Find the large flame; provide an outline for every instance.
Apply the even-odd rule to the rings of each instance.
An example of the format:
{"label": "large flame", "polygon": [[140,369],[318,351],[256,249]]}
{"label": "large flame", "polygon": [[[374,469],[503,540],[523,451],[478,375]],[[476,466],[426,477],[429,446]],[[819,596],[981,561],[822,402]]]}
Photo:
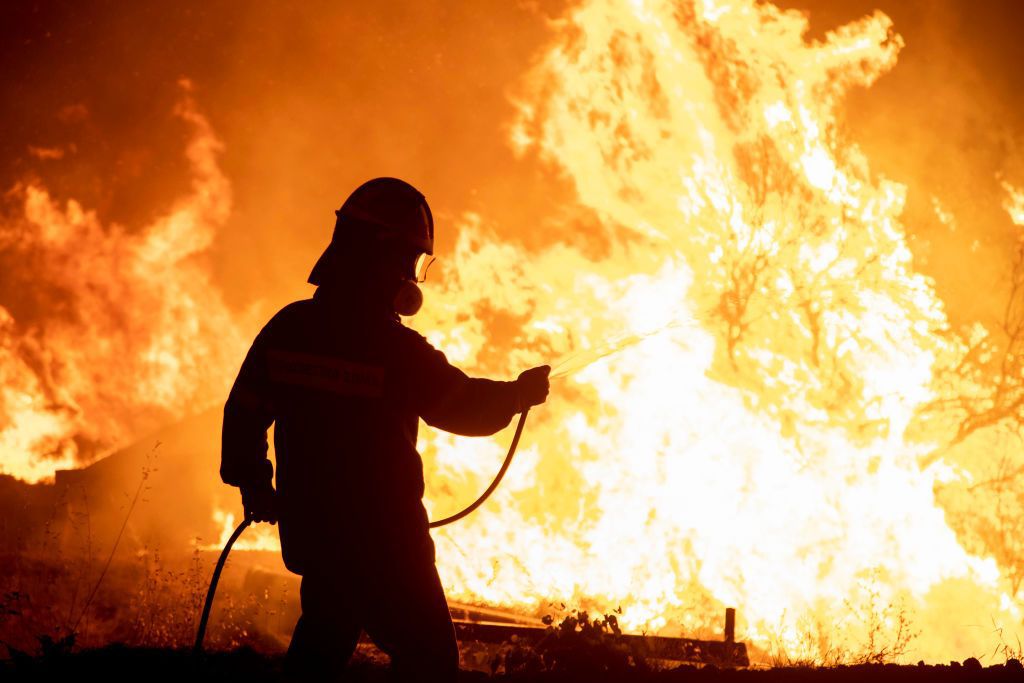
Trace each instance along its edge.
{"label": "large flame", "polygon": [[[563,168],[582,201],[599,215],[611,246],[597,259],[570,245],[587,237],[569,234],[537,254],[500,242],[476,219],[467,220],[438,299],[415,323],[459,364],[483,371],[511,371],[565,355],[598,357],[609,339],[644,339],[556,384],[551,401],[532,415],[522,455],[493,503],[460,526],[438,532],[440,564],[450,595],[515,606],[561,600],[626,611],[622,621],[632,629],[692,630],[713,622],[723,604],[739,606],[749,637],[763,645],[775,637],[789,650],[808,649],[807,624],[826,624],[832,638],[855,650],[882,633],[896,641],[907,636],[901,613],[922,631],[911,656],[938,659],[957,651],[991,648],[993,626],[1021,616],[998,562],[966,550],[933,492],[942,477],[954,476],[936,451],[951,438],[951,419],[916,420],[937,396],[933,375],[961,360],[965,349],[952,334],[930,280],[915,272],[902,224],[905,187],[871,173],[866,157],[838,132],[837,109],[850,87],[869,85],[894,65],[902,42],[879,12],[808,43],[806,17],[757,2],[631,2],[590,0],[573,12],[557,45],[530,76],[513,140]],[[497,467],[502,445],[431,434],[426,440],[430,508],[435,518],[472,499]],[[522,324],[501,337],[484,320]],[[983,443],[968,457],[985,458]],[[460,311],[477,314],[458,325]]]}
{"label": "large flame", "polygon": [[83,464],[105,450],[221,399],[246,343],[201,258],[231,211],[230,184],[216,163],[221,144],[191,98],[190,83],[182,81],[183,97],[174,111],[193,131],[185,153],[192,171],[192,190],[152,223],[137,229],[101,224],[96,215],[72,199],[62,207],[41,184],[26,184],[13,190],[23,212],[0,223],[0,240],[9,286],[23,293],[24,316],[0,306],[0,472],[31,481],[48,480],[55,470]]}

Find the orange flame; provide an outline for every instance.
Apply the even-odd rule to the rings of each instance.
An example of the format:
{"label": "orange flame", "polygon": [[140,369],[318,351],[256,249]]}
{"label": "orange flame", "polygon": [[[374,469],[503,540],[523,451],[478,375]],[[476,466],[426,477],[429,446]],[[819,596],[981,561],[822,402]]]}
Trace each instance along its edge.
{"label": "orange flame", "polygon": [[25,268],[10,275],[28,291],[46,297],[43,317],[21,321],[18,315],[0,306],[0,471],[33,482],[51,478],[55,470],[81,465],[110,448],[191,412],[195,407],[220,401],[246,345],[235,320],[222,299],[202,259],[231,210],[229,182],[216,164],[221,145],[189,94],[191,85],[182,81],[183,97],[174,112],[193,129],[186,153],[192,172],[192,191],[151,224],[134,231],[119,225],[102,226],[96,215],[70,199],[63,208],[42,186],[32,183],[14,189],[23,209],[22,215],[0,225],[0,248],[21,258]]}
{"label": "orange flame", "polygon": [[[572,601],[607,610],[624,607],[623,624],[634,629],[692,630],[715,622],[723,604],[740,606],[749,639],[808,657],[807,625],[817,623],[852,650],[869,640],[874,627],[902,639],[901,605],[922,631],[911,656],[935,659],[991,647],[991,630],[968,625],[1019,622],[1021,610],[996,560],[967,549],[935,498],[935,485],[960,476],[933,454],[948,439],[950,424],[940,419],[916,434],[918,413],[936,396],[934,373],[959,362],[965,347],[950,336],[944,310],[929,280],[915,271],[902,224],[905,187],[872,174],[865,156],[839,133],[835,113],[849,88],[868,85],[894,65],[902,41],[880,12],[807,43],[807,18],[757,2],[635,2],[591,0],[573,12],[560,43],[532,74],[513,141],[560,166],[615,237],[606,255],[596,260],[563,243],[534,254],[500,242],[474,217],[467,217],[445,285],[416,324],[457,362],[482,371],[513,370],[601,347],[607,338],[655,334],[572,376],[532,418],[522,455],[495,500],[482,514],[438,533],[440,564],[451,596],[510,605],[539,605],[546,600]],[[426,438],[431,516],[448,513],[484,486],[500,459],[501,445],[431,434]],[[480,320],[448,324],[466,309],[525,321],[514,339],[494,339]]]}
{"label": "orange flame", "polygon": [[[239,537],[232,549],[234,551],[263,551],[280,552],[279,538],[276,526],[262,524],[254,526],[250,526],[246,533]],[[199,549],[209,551],[220,551],[225,547],[238,523],[235,514],[217,508],[213,514],[213,520],[221,529],[220,537],[215,544],[198,544]]]}
{"label": "orange flame", "polygon": [[1003,206],[1015,224],[1019,226],[1024,226],[1024,189],[1020,189],[1003,180],[1002,186],[1006,192],[1006,196]]}

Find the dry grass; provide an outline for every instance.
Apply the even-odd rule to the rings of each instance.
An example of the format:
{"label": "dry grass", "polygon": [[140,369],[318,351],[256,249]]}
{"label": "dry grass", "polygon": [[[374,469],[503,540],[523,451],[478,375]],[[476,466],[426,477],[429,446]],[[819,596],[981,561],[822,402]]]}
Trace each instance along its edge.
{"label": "dry grass", "polygon": [[921,633],[913,627],[911,610],[901,597],[890,601],[883,599],[881,591],[882,577],[880,571],[872,571],[862,580],[856,600],[845,600],[846,616],[839,620],[803,616],[791,625],[784,614],[775,630],[777,634],[796,633],[784,642],[778,635],[770,639],[767,655],[768,664],[772,667],[814,668],[872,664],[900,664],[912,651],[913,642]]}
{"label": "dry grass", "polygon": [[[78,506],[68,506],[66,490],[55,502],[39,538],[29,546],[33,550],[0,557],[0,655],[48,656],[78,649],[100,647],[116,642],[146,648],[190,648],[215,560],[196,549],[188,556],[177,550],[166,558],[159,547],[120,548],[134,509],[144,502],[150,476],[154,471],[157,444],[145,462],[135,494],[129,499],[123,522],[114,539],[96,542],[87,499],[80,500]],[[230,649],[248,645],[264,651],[280,648],[276,640],[266,637],[256,625],[269,623],[283,611],[283,604],[271,609],[265,596],[246,594],[225,585],[219,594],[206,643],[213,649]],[[96,549],[110,545],[101,562]]]}

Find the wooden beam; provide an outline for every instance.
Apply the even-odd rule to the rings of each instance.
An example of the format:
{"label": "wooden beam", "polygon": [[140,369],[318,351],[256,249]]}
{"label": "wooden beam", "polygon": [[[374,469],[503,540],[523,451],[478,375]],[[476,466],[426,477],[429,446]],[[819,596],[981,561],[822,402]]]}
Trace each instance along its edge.
{"label": "wooden beam", "polygon": [[[711,664],[722,667],[741,667],[750,666],[745,643],[734,643],[735,610],[731,608],[727,611],[726,624],[726,639],[721,641],[704,641],[695,639],[625,634],[619,635],[608,634],[608,638],[621,643],[645,657],[684,662]],[[459,640],[472,640],[488,643],[502,643],[515,639],[531,645],[539,645],[546,639],[559,637],[556,629],[531,625],[455,619],[455,626]]]}

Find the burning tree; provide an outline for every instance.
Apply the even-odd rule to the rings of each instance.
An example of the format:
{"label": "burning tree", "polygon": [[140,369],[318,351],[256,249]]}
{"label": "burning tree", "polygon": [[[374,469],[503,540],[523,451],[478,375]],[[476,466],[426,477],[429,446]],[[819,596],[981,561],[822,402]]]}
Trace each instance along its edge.
{"label": "burning tree", "polygon": [[[1018,235],[1012,264],[1009,269],[1008,290],[997,322],[989,328],[977,322],[961,333],[950,331],[948,337],[952,354],[936,375],[936,399],[923,408],[920,420],[933,429],[938,427],[946,436],[922,462],[927,466],[944,460],[957,468],[961,475],[939,488],[942,501],[953,513],[958,528],[981,553],[993,556],[1007,573],[1013,596],[1019,593],[1024,582],[1024,236]],[[1004,205],[1016,225],[1024,225],[1024,195],[1004,182],[1009,197]],[[986,457],[976,457],[980,450]]]}

